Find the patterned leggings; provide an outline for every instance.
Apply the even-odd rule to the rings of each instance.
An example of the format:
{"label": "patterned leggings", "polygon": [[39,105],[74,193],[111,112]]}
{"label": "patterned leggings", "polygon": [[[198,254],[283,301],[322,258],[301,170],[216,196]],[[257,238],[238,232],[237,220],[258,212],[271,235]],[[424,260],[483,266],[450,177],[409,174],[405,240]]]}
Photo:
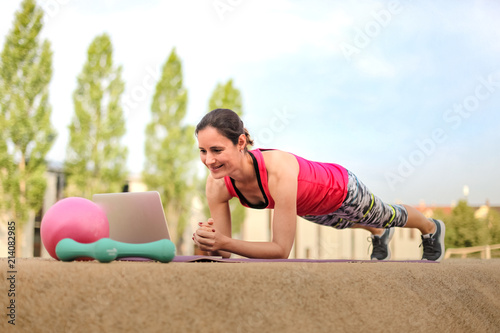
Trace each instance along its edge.
{"label": "patterned leggings", "polygon": [[390,205],[385,203],[379,198],[371,193],[365,185],[359,181],[352,172],[348,171],[348,188],[346,197],[341,207],[337,210],[329,214],[317,216],[309,215],[301,217],[312,222],[319,224],[333,227],[337,229],[342,229],[351,227],[356,224],[370,227],[381,228],[402,227],[407,223],[408,215],[406,208],[401,205]]}

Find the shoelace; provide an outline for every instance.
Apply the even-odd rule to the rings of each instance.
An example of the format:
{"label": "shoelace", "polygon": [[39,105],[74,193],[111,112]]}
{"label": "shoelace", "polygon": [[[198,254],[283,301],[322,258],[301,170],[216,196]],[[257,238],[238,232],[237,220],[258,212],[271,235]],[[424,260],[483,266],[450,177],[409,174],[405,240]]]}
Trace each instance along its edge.
{"label": "shoelace", "polygon": [[434,249],[434,238],[430,237],[431,238],[424,238],[423,237],[422,242],[419,247],[423,247],[424,254],[432,254],[435,252]]}
{"label": "shoelace", "polygon": [[382,239],[379,237],[373,237],[373,239],[370,235],[367,239],[370,243],[370,245],[368,248],[368,254],[370,254],[370,250],[372,245],[373,247],[373,253],[376,254],[380,254],[378,253],[385,254],[384,251],[380,251],[381,247],[380,246],[382,243]]}
{"label": "shoelace", "polygon": [[372,244],[372,239],[371,237],[367,237],[367,242],[368,240],[369,244],[367,251],[368,256],[370,253],[370,251],[372,247],[373,243]]}

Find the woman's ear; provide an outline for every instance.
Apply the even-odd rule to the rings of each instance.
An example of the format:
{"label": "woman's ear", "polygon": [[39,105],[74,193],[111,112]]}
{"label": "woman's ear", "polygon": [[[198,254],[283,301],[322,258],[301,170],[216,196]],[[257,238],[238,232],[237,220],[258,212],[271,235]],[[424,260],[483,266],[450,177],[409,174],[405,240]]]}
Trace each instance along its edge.
{"label": "woman's ear", "polygon": [[245,150],[246,146],[247,146],[247,142],[245,134],[241,134],[238,139],[238,150],[240,151]]}

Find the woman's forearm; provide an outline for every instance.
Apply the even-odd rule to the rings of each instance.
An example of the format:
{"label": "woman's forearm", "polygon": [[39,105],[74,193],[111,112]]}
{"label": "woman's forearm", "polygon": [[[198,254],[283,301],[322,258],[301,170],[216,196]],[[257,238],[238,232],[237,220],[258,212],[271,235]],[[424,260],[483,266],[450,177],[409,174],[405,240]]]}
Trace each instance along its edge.
{"label": "woman's forearm", "polygon": [[288,258],[289,254],[284,248],[277,243],[273,242],[253,242],[234,239],[230,238],[224,246],[223,251],[227,251],[238,255],[250,258],[273,259],[284,259]]}
{"label": "woman's forearm", "polygon": [[217,250],[219,251],[210,251],[207,253],[211,256],[220,256],[224,258],[230,258],[231,254],[230,252],[221,250]]}

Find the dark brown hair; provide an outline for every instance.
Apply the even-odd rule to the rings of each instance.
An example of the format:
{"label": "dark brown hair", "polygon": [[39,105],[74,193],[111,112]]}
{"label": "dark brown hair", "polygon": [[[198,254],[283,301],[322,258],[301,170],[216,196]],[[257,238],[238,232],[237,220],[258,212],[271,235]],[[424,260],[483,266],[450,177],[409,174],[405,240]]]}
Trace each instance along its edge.
{"label": "dark brown hair", "polygon": [[246,137],[247,145],[253,146],[253,141],[239,116],[233,111],[229,109],[215,109],[206,114],[197,125],[195,130],[195,134],[207,127],[210,126],[214,128],[222,135],[230,140],[235,145],[237,145],[239,137],[243,133]]}

